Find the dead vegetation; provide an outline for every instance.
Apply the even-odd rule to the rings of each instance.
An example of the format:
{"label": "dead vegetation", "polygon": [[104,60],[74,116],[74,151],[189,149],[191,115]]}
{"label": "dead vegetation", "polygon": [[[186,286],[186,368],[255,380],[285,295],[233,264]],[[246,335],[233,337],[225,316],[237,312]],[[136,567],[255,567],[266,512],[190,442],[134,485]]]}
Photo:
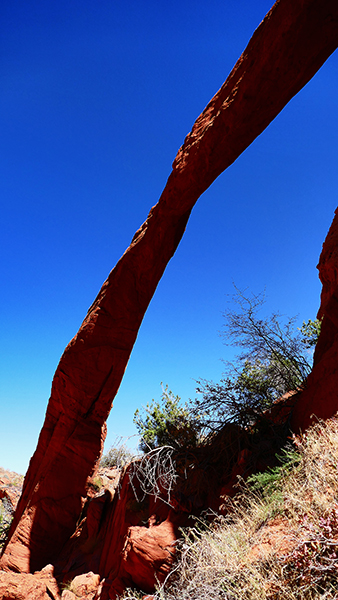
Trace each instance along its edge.
{"label": "dead vegetation", "polygon": [[[289,451],[281,465],[251,478],[231,504],[229,515],[215,519],[211,525],[200,520],[193,527],[183,531],[178,550],[179,559],[165,583],[157,588],[153,600],[329,600],[337,598],[338,570],[338,419],[334,418],[324,423],[318,423],[301,437],[294,439],[293,449]],[[124,596],[125,600],[137,599],[143,596],[129,591]]]}

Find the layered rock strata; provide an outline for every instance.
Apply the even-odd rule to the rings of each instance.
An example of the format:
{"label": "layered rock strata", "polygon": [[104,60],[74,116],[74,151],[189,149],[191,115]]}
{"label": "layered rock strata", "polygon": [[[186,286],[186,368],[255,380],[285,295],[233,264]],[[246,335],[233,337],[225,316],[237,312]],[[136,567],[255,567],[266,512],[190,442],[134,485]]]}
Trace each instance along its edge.
{"label": "layered rock strata", "polygon": [[223,170],[227,168],[267,126],[298,91],[304,86],[336,48],[338,40],[338,3],[334,0],[279,0],[261,23],[226,81],[197,120],[176,157],[170,177],[157,205],[152,208],[146,221],[136,233],[131,244],[108,277],[76,335],[67,347],[56,370],[44,424],[26,476],[22,493],[1,563],[2,568],[26,572],[37,570],[56,559],[61,549],[74,530],[82,508],[88,479],[96,468],[105,435],[105,423],[120,383],[144,314],[167,264],[174,253],[182,236],[192,208],[199,197]]}

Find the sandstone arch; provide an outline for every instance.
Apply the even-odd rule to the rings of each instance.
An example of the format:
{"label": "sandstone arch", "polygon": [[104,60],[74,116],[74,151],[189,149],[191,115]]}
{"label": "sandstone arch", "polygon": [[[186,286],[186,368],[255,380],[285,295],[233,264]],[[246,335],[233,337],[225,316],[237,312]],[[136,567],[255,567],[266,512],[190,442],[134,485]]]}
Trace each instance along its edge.
{"label": "sandstone arch", "polygon": [[304,86],[338,45],[338,6],[336,0],[278,0],[258,28],[224,84],[197,120],[173,162],[173,170],[157,205],[152,208],[146,221],[136,233],[130,246],[110,274],[89,311],[79,331],[67,347],[56,370],[44,424],[26,476],[22,495],[1,562],[3,568],[29,572],[52,562],[74,529],[81,507],[87,478],[92,473],[99,456],[105,433],[105,422],[121,380],[144,314],[159,281],[182,236],[192,208],[199,197],[210,185],[268,125],[296,93]]}

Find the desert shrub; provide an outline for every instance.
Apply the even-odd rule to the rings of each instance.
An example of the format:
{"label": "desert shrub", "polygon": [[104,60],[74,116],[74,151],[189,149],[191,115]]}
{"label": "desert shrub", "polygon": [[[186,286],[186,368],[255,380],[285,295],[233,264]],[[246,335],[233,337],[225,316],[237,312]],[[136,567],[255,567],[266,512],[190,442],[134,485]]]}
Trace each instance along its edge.
{"label": "desert shrub", "polygon": [[200,419],[198,415],[192,416],[188,403],[182,405],[180,397],[173,394],[166,385],[162,390],[161,400],[158,403],[153,400],[141,411],[137,409],[134,415],[134,422],[140,436],[140,442],[139,446],[140,450],[146,453],[158,447],[165,446],[172,446],[173,448],[186,447],[194,447],[197,445],[200,431]]}
{"label": "desert shrub", "polygon": [[288,579],[289,585],[293,585],[302,589],[311,589],[316,591],[318,596],[325,595],[331,590],[332,592],[336,589],[338,578],[338,553],[336,540],[338,536],[338,509],[336,505],[333,509],[319,519],[319,523],[315,526],[308,523],[306,517],[304,517],[303,528],[308,532],[307,539],[302,538],[296,548],[290,553],[285,569],[285,574]]}
{"label": "desert shrub", "polygon": [[290,444],[286,448],[282,449],[280,454],[275,454],[278,464],[273,467],[268,467],[265,471],[260,471],[249,476],[246,480],[246,484],[248,488],[250,497],[254,493],[269,505],[271,516],[278,513],[284,508],[284,502],[283,489],[285,480],[293,473],[294,476],[301,460],[301,456],[297,449]]}
{"label": "desert shrub", "polygon": [[222,335],[225,344],[243,349],[237,358],[239,364],[257,362],[269,369],[269,379],[278,396],[289,390],[301,385],[311,370],[311,366],[308,356],[304,351],[304,346],[315,345],[320,331],[320,324],[319,320],[304,322],[301,328],[295,328],[297,317],[286,317],[277,312],[263,318],[260,313],[265,303],[265,294],[263,293],[257,295],[245,293],[236,288],[236,292],[232,297],[232,302],[238,309],[227,309],[223,314],[225,320]]}
{"label": "desert shrub", "polygon": [[105,468],[111,468],[116,467],[123,468],[132,461],[135,456],[135,454],[123,443],[121,438],[117,438],[115,444],[109,449],[107,453],[102,456],[100,463],[100,467]]}

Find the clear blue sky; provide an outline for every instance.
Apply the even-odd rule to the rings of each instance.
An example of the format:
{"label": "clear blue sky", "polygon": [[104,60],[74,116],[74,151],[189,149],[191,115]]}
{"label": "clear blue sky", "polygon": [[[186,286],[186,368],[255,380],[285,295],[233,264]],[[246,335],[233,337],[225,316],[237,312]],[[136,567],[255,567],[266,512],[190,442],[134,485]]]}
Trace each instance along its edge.
{"label": "clear blue sky", "polygon": [[[129,0],[60,0],[53,2],[29,0],[1,1],[0,103],[1,135],[1,260],[0,465],[24,473],[37,442],[49,397],[52,377],[64,348],[76,332],[98,290],[161,194],[177,151],[198,115],[222,84],[256,28],[272,4],[263,0],[173,0],[169,2]],[[161,380],[184,399],[194,396],[196,378],[219,379],[227,352],[218,334],[232,281],[257,293],[267,287],[267,308],[305,319],[316,316],[320,291],[316,264],[337,203],[337,127],[338,57],[334,54],[310,83],[198,201],[182,241],[159,286],[145,318],[108,423],[108,446],[119,435],[127,436],[136,433],[132,421],[134,409],[161,395]],[[132,448],[138,444],[133,437],[128,443]]]}

